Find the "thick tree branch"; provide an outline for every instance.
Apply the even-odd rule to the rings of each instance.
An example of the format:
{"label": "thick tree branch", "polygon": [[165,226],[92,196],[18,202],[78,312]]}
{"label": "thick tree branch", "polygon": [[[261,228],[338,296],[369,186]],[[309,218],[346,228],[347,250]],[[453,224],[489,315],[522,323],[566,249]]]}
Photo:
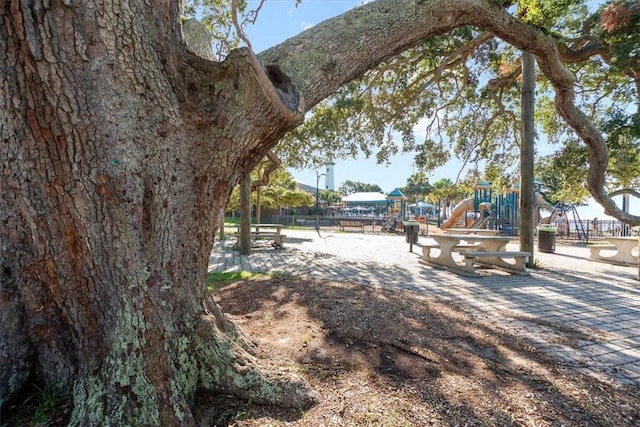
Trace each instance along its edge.
{"label": "thick tree branch", "polygon": [[614,197],[620,195],[628,194],[640,199],[640,191],[639,191],[635,189],[628,188],[624,188],[622,189],[616,190],[609,193],[609,197]]}
{"label": "thick tree branch", "polygon": [[480,0],[438,0],[417,2],[413,0],[378,0],[322,23],[260,54],[265,63],[278,63],[305,96],[308,109],[333,93],[343,84],[363,75],[365,71],[428,38],[465,25],[473,25],[490,32],[517,48],[534,54],[541,70],[552,84],[556,92],[556,107],[559,113],[590,149],[590,166],[586,186],[597,202],[603,206],[606,213],[631,224],[640,224],[640,217],[623,212],[607,194],[604,189],[606,168],[608,163],[608,151],[602,137],[591,121],[575,106],[574,97],[575,78],[572,72],[564,66],[556,40],[538,29],[523,23],[499,7]]}
{"label": "thick tree branch", "polygon": [[[257,93],[271,99],[273,105],[281,112],[286,123],[297,124],[302,120],[302,114],[304,110],[304,100],[301,94],[292,83],[289,77],[283,72],[277,64],[270,64],[265,66],[255,57],[250,48],[242,48],[229,55],[225,61],[227,68],[235,68],[239,66],[234,63],[241,60],[240,69],[244,71],[242,75],[251,75],[251,79],[255,81],[260,89]],[[183,23],[183,35],[187,44],[198,56],[208,59],[213,59],[211,48],[211,37],[207,37],[208,32],[201,22],[194,19],[189,19]],[[211,78],[210,68],[197,59],[192,58],[191,64],[196,69],[200,69],[205,72],[204,78]],[[235,0],[232,7],[234,14],[234,22],[237,26],[236,31],[241,31],[237,19],[237,3]],[[195,97],[202,96],[207,104],[209,93],[203,94],[194,94]],[[246,86],[243,94],[251,93],[245,89],[250,86]]]}
{"label": "thick tree branch", "polygon": [[558,43],[558,52],[563,63],[575,63],[582,62],[594,56],[601,55],[605,60],[609,60],[609,46],[602,42],[597,40],[589,40],[578,48],[573,48],[563,43]]}
{"label": "thick tree branch", "polygon": [[265,187],[269,185],[270,180],[270,176],[281,164],[281,162],[277,156],[273,151],[269,151],[266,156],[266,164],[259,179],[252,182],[251,189],[252,191],[260,187]]}

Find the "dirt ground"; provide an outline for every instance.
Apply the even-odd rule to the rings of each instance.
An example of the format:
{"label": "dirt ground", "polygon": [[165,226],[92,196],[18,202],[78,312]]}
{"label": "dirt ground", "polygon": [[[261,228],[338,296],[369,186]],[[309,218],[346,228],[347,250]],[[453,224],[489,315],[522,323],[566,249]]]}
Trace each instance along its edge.
{"label": "dirt ground", "polygon": [[[243,280],[221,285],[213,292],[215,299],[249,336],[258,341],[257,354],[264,365],[275,365],[299,374],[321,395],[321,402],[307,411],[260,405],[228,396],[207,394],[198,397],[195,413],[199,426],[263,427],[268,426],[566,426],[640,426],[640,387],[617,387],[563,367],[539,352],[525,341],[469,315],[462,306],[422,297],[408,291],[395,291],[347,283],[313,281],[284,277]],[[64,426],[71,411],[71,401],[51,401],[51,409],[41,405],[24,406],[10,419],[0,417],[0,426]],[[577,338],[567,334],[566,344]]]}
{"label": "dirt ground", "polygon": [[318,405],[305,412],[258,405],[224,396],[202,396],[199,401],[200,426],[528,426],[640,426],[640,389],[636,387],[616,387],[592,377],[564,368],[509,332],[487,324],[467,314],[465,308],[403,291],[394,291],[346,283],[313,281],[284,278],[241,281],[221,286],[214,293],[216,300],[247,334],[259,342],[259,353],[268,363],[285,367],[303,376],[322,397]]}

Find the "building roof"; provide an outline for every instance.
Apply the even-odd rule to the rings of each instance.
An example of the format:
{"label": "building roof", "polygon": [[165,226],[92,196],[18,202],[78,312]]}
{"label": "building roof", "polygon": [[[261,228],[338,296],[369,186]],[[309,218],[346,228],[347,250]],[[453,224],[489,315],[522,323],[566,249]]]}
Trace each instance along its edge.
{"label": "building roof", "polygon": [[405,200],[407,199],[405,195],[397,188],[395,189],[387,195],[387,198],[390,200]]}
{"label": "building roof", "polygon": [[388,200],[383,193],[373,192],[360,192],[358,193],[354,193],[347,196],[343,196],[342,199],[343,202],[355,204],[386,204]]}
{"label": "building roof", "polygon": [[315,195],[316,191],[316,187],[303,183],[299,181],[296,181],[297,187],[301,190],[305,191],[314,195]]}

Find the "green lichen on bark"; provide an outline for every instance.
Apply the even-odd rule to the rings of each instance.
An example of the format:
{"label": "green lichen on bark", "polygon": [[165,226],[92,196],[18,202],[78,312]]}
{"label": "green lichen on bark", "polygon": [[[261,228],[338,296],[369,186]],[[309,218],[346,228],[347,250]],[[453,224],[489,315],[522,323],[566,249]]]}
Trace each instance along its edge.
{"label": "green lichen on bark", "polygon": [[319,401],[319,395],[311,389],[305,381],[291,373],[268,371],[261,369],[256,359],[235,342],[219,337],[214,341],[199,341],[195,343],[195,350],[203,366],[201,377],[203,387],[212,390],[224,390],[237,396],[257,403],[274,404],[289,407],[308,408]]}
{"label": "green lichen on bark", "polygon": [[132,356],[123,360],[119,358],[106,358],[98,374],[80,379],[74,390],[74,398],[75,406],[70,425],[88,425],[92,426],[107,425],[154,426],[160,425],[160,416],[156,399],[156,388],[144,375],[143,360],[139,357]]}

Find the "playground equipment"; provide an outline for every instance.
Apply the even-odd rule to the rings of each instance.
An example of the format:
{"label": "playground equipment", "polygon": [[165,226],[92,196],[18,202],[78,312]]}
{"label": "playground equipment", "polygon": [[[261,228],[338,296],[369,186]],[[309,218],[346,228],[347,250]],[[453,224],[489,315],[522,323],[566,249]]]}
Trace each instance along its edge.
{"label": "playground equipment", "polygon": [[[511,188],[498,194],[495,193],[490,182],[484,181],[479,181],[474,188],[474,196],[463,200],[454,207],[449,218],[441,225],[441,229],[456,228],[473,228],[481,229],[486,228],[499,230],[502,235],[518,235],[519,215],[519,203],[520,191],[518,183],[514,184]],[[545,200],[540,193],[541,183],[535,181],[534,186],[535,193],[534,203],[536,218],[536,223],[547,223],[554,220],[553,212],[556,208]],[[545,210],[552,213],[547,217],[542,217],[540,210]]]}
{"label": "playground equipment", "polygon": [[[587,230],[585,230],[584,224],[579,215],[574,204],[569,204],[559,203],[553,207],[548,223],[555,224],[559,224],[558,217],[562,218],[562,227],[559,227],[558,233],[561,237],[570,235],[571,229],[572,224],[577,236],[578,240],[588,240],[588,235]],[[560,212],[563,215],[560,217]]]}
{"label": "playground equipment", "polygon": [[[441,226],[442,229],[453,228],[461,218],[464,218],[465,228],[484,228],[492,208],[492,204],[489,202],[480,202],[476,210],[475,198],[467,198],[456,205],[453,209],[450,216]],[[478,212],[479,216],[475,213]]]}
{"label": "playground equipment", "polygon": [[555,206],[547,202],[540,193],[536,193],[534,200],[534,206],[537,217],[535,220],[538,224],[549,224],[551,220],[551,214],[547,217],[542,217],[539,209],[543,209],[553,213]]}
{"label": "playground equipment", "polygon": [[441,225],[441,229],[453,228],[462,220],[462,228],[486,228],[490,220],[492,213],[492,204],[493,192],[491,183],[487,181],[479,181],[474,188],[474,196],[463,200],[454,207],[449,218]]}
{"label": "playground equipment", "polygon": [[455,206],[452,211],[449,218],[441,224],[441,229],[446,229],[454,227],[460,218],[464,215],[466,216],[466,213],[474,211],[474,198],[467,198],[462,201]]}

